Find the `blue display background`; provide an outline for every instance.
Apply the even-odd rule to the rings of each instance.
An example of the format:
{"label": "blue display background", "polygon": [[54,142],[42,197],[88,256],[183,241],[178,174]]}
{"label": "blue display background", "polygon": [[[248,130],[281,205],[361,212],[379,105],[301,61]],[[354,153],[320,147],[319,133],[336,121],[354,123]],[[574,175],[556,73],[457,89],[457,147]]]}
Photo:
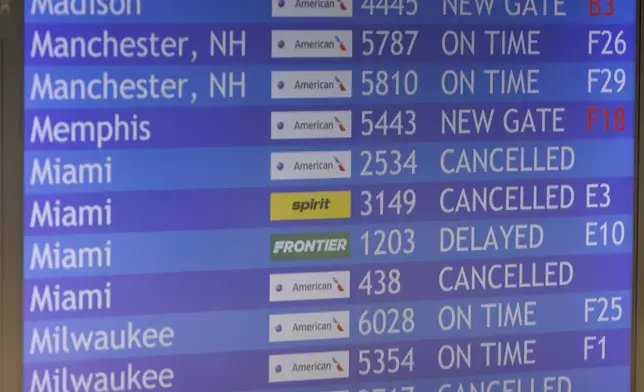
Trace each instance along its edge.
{"label": "blue display background", "polygon": [[[30,0],[25,2],[24,255],[24,392],[172,391],[179,392],[448,392],[475,391],[500,392],[627,392],[630,388],[636,72],[637,0],[358,0],[284,1],[313,4],[349,4],[348,14],[312,17],[274,17],[281,0],[140,0],[142,13],[127,16],[65,13],[67,7],[109,4],[103,0]],[[275,30],[352,31],[352,56],[343,58],[273,58]],[[184,56],[62,56],[64,43],[86,41],[104,34],[116,40],[187,37]],[[350,98],[275,99],[274,71],[333,71],[351,74]],[[322,132],[308,139],[276,138],[274,115],[302,112],[350,112],[350,138]],[[345,336],[272,341],[272,317],[347,311]],[[302,157],[331,151],[350,155],[349,172],[339,178],[320,168],[299,179],[277,180],[270,157],[296,152]],[[295,372],[269,365],[277,355],[347,352],[346,375],[317,380],[315,368],[298,375],[299,381],[274,382],[274,378]],[[277,301],[274,280],[293,275],[303,281],[310,275],[341,277],[346,296]],[[342,237],[349,246],[345,254],[305,254],[283,261],[275,250],[275,236]],[[322,197],[321,191],[345,193],[351,205],[331,204],[342,216],[306,215],[300,220],[288,220],[289,209],[271,199],[298,193],[301,202]],[[538,54],[491,54],[484,32],[493,30],[518,35],[538,30]],[[364,55],[375,32],[414,31],[418,37],[406,56],[395,55],[386,41],[382,55]],[[400,332],[364,332],[365,316],[413,310],[413,328]],[[500,91],[497,79],[492,93],[486,70],[537,76],[534,90]],[[246,37],[244,56],[208,55],[211,33]],[[477,37],[471,53],[448,55],[440,45],[446,33]],[[471,327],[444,329],[439,323],[445,309],[471,312]],[[487,363],[483,346],[491,341],[511,345],[510,363]],[[471,349],[470,365],[442,367],[446,348]],[[148,89],[151,78],[169,84],[182,82],[182,93],[152,98]],[[511,325],[486,324],[486,305],[507,305]],[[210,79],[223,75],[246,84],[223,97]],[[444,81],[452,73],[474,82],[460,93],[447,94]],[[413,93],[395,93],[394,75],[413,75],[417,83]],[[140,346],[141,335],[172,331],[166,345]],[[388,93],[371,94],[369,80],[375,72],[387,77]],[[102,92],[102,78],[109,81],[105,96],[83,96],[80,86],[94,83],[93,92]],[[450,129],[445,117],[462,110],[461,133]],[[138,98],[113,90],[118,85],[138,84]],[[491,170],[472,170],[476,157],[487,156]],[[56,37],[50,52],[41,48],[44,36]],[[515,348],[534,341],[533,353]],[[491,201],[476,198],[495,188]],[[448,10],[456,3],[464,11],[458,16]],[[535,314],[515,313],[530,305]],[[511,130],[513,121],[522,125],[521,133]],[[138,0],[113,0],[111,4],[134,3]],[[413,351],[412,364],[401,357]],[[477,129],[481,117],[490,121]],[[562,165],[561,150],[569,152]]]}

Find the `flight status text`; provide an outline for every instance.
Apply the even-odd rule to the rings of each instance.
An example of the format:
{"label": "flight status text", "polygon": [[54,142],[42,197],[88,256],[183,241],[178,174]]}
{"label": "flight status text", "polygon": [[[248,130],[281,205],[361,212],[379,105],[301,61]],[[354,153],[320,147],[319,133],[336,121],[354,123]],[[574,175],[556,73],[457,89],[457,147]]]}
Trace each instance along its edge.
{"label": "flight status text", "polygon": [[636,43],[636,0],[30,0],[25,2],[24,143],[24,392],[598,392],[630,390]]}

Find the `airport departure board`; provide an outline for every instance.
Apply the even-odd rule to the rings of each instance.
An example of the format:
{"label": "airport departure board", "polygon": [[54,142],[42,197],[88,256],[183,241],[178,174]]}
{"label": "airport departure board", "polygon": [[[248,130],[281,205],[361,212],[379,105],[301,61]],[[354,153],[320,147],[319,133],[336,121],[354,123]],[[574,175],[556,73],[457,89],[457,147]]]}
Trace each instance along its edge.
{"label": "airport departure board", "polygon": [[185,392],[626,392],[630,390],[634,194],[637,0],[27,0],[24,9],[24,392],[176,391]]}

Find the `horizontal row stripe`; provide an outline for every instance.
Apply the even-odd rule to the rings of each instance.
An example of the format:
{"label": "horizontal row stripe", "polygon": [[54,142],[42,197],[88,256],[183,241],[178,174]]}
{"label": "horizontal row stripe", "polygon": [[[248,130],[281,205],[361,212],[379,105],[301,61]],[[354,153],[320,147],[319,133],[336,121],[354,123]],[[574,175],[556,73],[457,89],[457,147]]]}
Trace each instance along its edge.
{"label": "horizontal row stripe", "polygon": [[[476,240],[473,248],[466,231],[462,234],[468,238],[454,247],[449,234],[445,234],[445,248],[441,249],[441,227],[452,233],[458,228],[454,223],[418,224],[341,225],[303,226],[196,231],[139,232],[72,235],[28,236],[24,242],[24,274],[28,279],[54,277],[112,275],[265,268],[269,266],[279,269],[299,266],[326,267],[324,266],[381,263],[386,264],[406,261],[499,260],[506,258],[565,256],[577,255],[600,259],[614,251],[631,252],[631,216],[615,216],[566,217],[545,219],[500,220],[471,223]],[[314,251],[275,249],[271,240],[273,235],[284,241],[303,239],[347,239],[346,254]],[[542,245],[536,248],[517,249],[515,243],[505,244],[500,229],[508,231],[514,226],[530,224],[539,224],[543,229],[544,237]],[[482,239],[491,231],[498,237],[498,246],[489,245],[485,250],[479,250],[484,244]],[[611,234],[604,243],[604,223]],[[624,240],[620,245],[612,244],[614,229],[616,241]],[[292,261],[271,263],[271,258]],[[518,243],[525,248],[525,239]]]}
{"label": "horizontal row stripe", "polygon": [[[446,388],[441,392],[457,392],[459,387],[467,389],[472,385],[476,387],[483,385],[484,389],[489,386],[493,389],[499,389],[503,387],[516,388],[519,384],[524,388],[533,385],[537,388],[547,389],[551,386],[556,387],[560,382],[563,387],[569,381],[573,390],[579,390],[591,392],[602,392],[608,390],[619,392],[625,392],[630,391],[631,379],[631,370],[629,366],[615,366],[613,367],[600,367],[589,369],[568,369],[564,371],[511,374],[506,373],[481,377],[472,377],[462,376],[451,379],[447,378],[435,380],[413,380],[393,382],[364,383],[355,385],[347,385],[340,382],[333,386],[329,386],[326,390],[354,392],[383,388],[400,390],[404,387],[414,387],[416,391],[438,391],[441,387]],[[263,390],[260,392],[318,392],[319,388],[312,387],[304,388],[286,388],[280,389]]]}
{"label": "horizontal row stripe", "polygon": [[[603,62],[563,63],[540,63],[528,68],[524,66],[509,66],[500,62],[469,67],[465,66],[446,67],[437,65],[352,67],[328,66],[244,66],[232,68],[228,66],[194,66],[182,67],[168,66],[152,70],[148,67],[25,67],[25,107],[29,109],[46,108],[64,108],[210,106],[245,106],[272,105],[295,107],[299,105],[328,104],[342,105],[349,101],[360,104],[450,103],[492,102],[597,101],[621,101],[634,99],[635,61],[624,61],[607,64]],[[334,98],[277,98],[293,90],[300,97],[315,94]],[[289,78],[289,84],[280,89],[280,78]],[[377,77],[387,81],[380,84],[380,93],[376,92]],[[442,82],[444,78],[447,94],[443,91]],[[306,76],[294,71],[307,71]],[[626,80],[623,85],[614,80]],[[509,78],[514,78],[515,82],[510,85]],[[297,91],[297,83],[303,83]]]}
{"label": "horizontal row stripe", "polygon": [[[184,230],[204,230],[219,225],[222,218],[228,218],[227,228],[243,226],[239,219],[246,216],[232,212],[225,216],[208,215],[205,210],[196,209],[192,211],[171,209],[167,214],[151,214],[144,211],[164,213],[167,209],[164,204],[158,205],[150,203],[131,207],[130,211],[122,210],[121,214],[140,217],[109,226],[94,228],[69,228],[63,231],[59,228],[25,230],[32,235],[48,233],[49,237],[31,237],[38,240],[67,242],[65,234],[111,234],[107,236],[84,236],[78,239],[71,238],[71,243],[88,246],[103,246],[104,241],[116,240],[123,241],[123,236],[115,233],[122,232],[142,232],[166,229],[168,233],[158,233],[140,236],[152,241],[164,238],[176,240],[172,242],[181,250],[187,244],[196,244],[198,249],[203,249],[204,244],[201,240],[218,236],[222,239],[243,238],[244,241],[234,243],[247,244],[244,237],[250,235],[250,243],[263,243],[266,248],[257,248],[268,251],[269,233],[320,232],[349,231],[354,244],[364,237],[369,241],[362,240],[365,257],[392,254],[408,257],[411,253],[415,259],[444,259],[470,257],[482,257],[486,254],[494,254],[494,257],[523,256],[527,257],[562,254],[584,254],[588,252],[609,252],[630,250],[631,243],[632,217],[628,215],[597,215],[581,217],[541,218],[476,221],[467,224],[452,222],[438,222],[383,224],[338,227],[339,219],[312,221],[295,221],[302,223],[275,222],[268,228],[255,231],[232,230],[222,236],[220,231],[187,232],[181,235],[173,232]],[[527,246],[529,240],[526,232],[533,230],[534,247]],[[237,252],[237,248],[219,247],[217,252]],[[194,252],[190,251],[185,255],[191,255],[192,263],[198,263],[203,257],[194,258]],[[390,250],[386,245],[390,237],[393,244],[400,244]],[[490,235],[497,240],[486,245],[486,238]],[[459,241],[455,242],[453,237],[460,226]],[[603,235],[614,230],[615,238]],[[155,247],[149,247],[143,254],[147,255]],[[178,217],[193,217],[183,222]],[[508,236],[508,241],[503,240],[504,231]],[[441,245],[441,231],[444,237]],[[216,240],[213,244],[223,244]],[[159,247],[160,242],[152,243]]]}
{"label": "horizontal row stripe", "polygon": [[[99,26],[93,25],[69,26],[27,25],[25,35],[25,65],[32,66],[80,65],[156,65],[223,64],[238,65],[241,58],[245,64],[273,62],[280,64],[315,65],[320,63],[341,65],[434,62],[455,65],[469,65],[485,61],[503,61],[506,65],[540,62],[555,62],[633,60],[635,52],[635,25],[604,26],[554,25],[510,28],[506,25],[464,26],[430,26],[405,24],[399,46],[392,46],[392,39],[377,35],[376,31],[383,33],[382,26],[358,26],[345,22],[324,27],[321,37],[335,47],[328,49],[297,49],[294,42],[279,48],[275,31],[292,31],[305,45],[309,40],[306,34],[313,27],[309,24],[276,23],[269,26],[249,25],[143,25]],[[80,38],[86,42],[99,39],[91,48],[93,55],[65,54]],[[115,51],[111,43],[124,41],[140,43],[138,47]],[[342,52],[334,38],[343,31],[353,31],[342,43],[346,50]],[[503,54],[513,47],[509,40],[521,42],[519,53]],[[617,39],[627,42],[624,49],[608,51]],[[225,46],[223,52],[213,47],[213,34]],[[236,44],[230,48],[226,38],[233,39]],[[495,32],[493,42],[485,32]],[[150,42],[153,38],[160,40],[153,47]],[[162,49],[162,42],[166,42],[166,50]],[[320,56],[317,58],[301,58],[307,56]],[[284,59],[278,56],[293,56]],[[243,38],[244,44],[237,43]],[[410,31],[415,33],[413,40]]]}
{"label": "horizontal row stripe", "polygon": [[[415,13],[412,1],[402,9],[402,15],[395,7],[386,14],[384,9],[374,8],[372,13],[369,8],[362,8],[362,0],[345,0],[351,12],[346,15],[353,23],[369,23],[398,24],[403,23],[456,24],[506,23],[511,24],[595,24],[602,25],[618,23],[636,23],[636,0],[629,0],[620,2],[609,17],[592,16],[587,3],[569,2],[562,3],[556,11],[551,2],[545,10],[540,3],[536,7],[536,15],[524,4],[531,4],[518,1],[491,1],[481,2],[486,12],[479,14],[477,10],[477,3],[471,2],[462,8],[469,12],[459,15],[451,12],[452,8],[443,11],[443,2],[428,2],[419,0]],[[272,23],[282,20],[315,24],[332,23],[343,20],[343,17],[335,18],[314,17],[280,19],[272,17],[273,9],[277,9],[277,0],[247,0],[242,3],[227,3],[223,6],[218,2],[200,0],[192,2],[190,7],[183,7],[170,0],[142,1],[140,14],[133,6],[131,15],[78,15],[61,16],[49,14],[46,7],[42,12],[37,5],[48,2],[33,0],[25,3],[25,23],[61,23],[82,24],[93,23],[100,24],[113,23],[122,24],[167,23],[170,14],[173,23]],[[317,15],[323,15],[327,11],[323,9]],[[489,14],[486,6],[491,6]],[[608,9],[602,10],[608,14]],[[345,15],[336,11],[338,15]]]}
{"label": "horizontal row stripe", "polygon": [[[50,109],[25,111],[25,150],[52,150],[146,148],[217,147],[267,145],[278,148],[284,146],[330,146],[342,143],[347,145],[428,142],[478,142],[504,140],[515,142],[546,140],[632,138],[634,133],[634,101],[613,103],[578,103],[552,102],[545,104],[439,104],[322,106],[299,107],[291,110],[279,107],[255,107],[205,108],[201,107],[156,109],[152,108],[120,109]],[[285,124],[292,114],[304,111],[301,117],[290,124],[297,139],[289,139],[278,131],[279,121]],[[344,125],[347,136],[335,124],[335,116],[348,108],[351,113],[351,121]],[[625,123],[610,123],[621,114]],[[335,127],[327,131],[328,122],[333,122]],[[611,117],[606,130],[606,113]],[[272,128],[278,138],[272,139]]]}
{"label": "horizontal row stripe", "polygon": [[[24,309],[26,321],[50,320],[91,317],[126,316],[268,308],[275,309],[303,305],[322,310],[329,306],[392,301],[434,300],[552,293],[556,289],[558,293],[612,290],[629,290],[632,283],[632,256],[628,254],[576,257],[551,257],[547,259],[497,262],[425,263],[398,264],[395,268],[376,265],[321,267],[284,270],[259,269],[146,275],[132,275],[26,280],[24,288]],[[383,273],[388,277],[391,269],[398,269],[402,284],[400,293],[373,295],[360,287],[366,276],[372,276],[372,285],[377,286],[376,278]]]}
{"label": "horizontal row stripe", "polygon": [[[492,339],[466,339],[450,342],[454,348],[457,344],[466,350],[467,344],[471,345],[471,364],[469,368],[453,368],[442,371],[437,360],[439,351],[445,343],[438,341],[427,341],[355,346],[345,347],[349,352],[349,365],[344,365],[350,377],[342,379],[285,383],[269,383],[269,374],[275,370],[269,368],[269,354],[290,354],[308,351],[259,351],[201,355],[105,360],[90,362],[64,362],[53,365],[43,364],[24,366],[24,376],[26,384],[29,388],[33,381],[43,376],[43,372],[65,366],[68,373],[118,372],[127,369],[129,365],[136,369],[154,369],[158,372],[164,369],[171,369],[174,374],[172,385],[176,391],[189,390],[198,392],[219,389],[237,391],[294,386],[317,386],[324,388],[342,381],[348,385],[358,384],[362,385],[367,382],[397,381],[423,379],[442,379],[454,377],[489,375],[496,373],[513,373],[545,371],[561,372],[566,369],[624,366],[630,363],[630,329],[596,331],[591,335],[597,339],[604,338],[611,349],[606,351],[603,359],[599,347],[584,351],[588,332],[572,332],[532,335],[506,338],[498,336]],[[372,350],[398,349],[403,356],[413,348],[414,365],[412,372],[403,367],[395,374],[386,373],[380,374],[369,373],[365,375],[359,375],[360,369],[365,369],[365,365],[359,363],[359,350],[371,350],[366,354],[373,362],[378,354]],[[534,352],[526,355],[535,362],[521,366],[506,364],[497,365],[495,361],[486,367],[485,348],[480,344],[500,341],[504,344],[517,344],[524,345],[527,340],[536,340]],[[585,352],[589,355],[584,359]]]}
{"label": "horizontal row stripe", "polygon": [[[221,312],[67,320],[56,323],[49,321],[24,324],[24,356],[27,363],[166,355],[177,355],[294,348],[322,348],[331,350],[348,342],[355,344],[401,341],[474,337],[480,338],[509,334],[516,335],[571,331],[590,331],[597,329],[630,328],[631,293],[627,291],[594,292],[551,294],[500,298],[479,298],[467,300],[379,303],[366,305],[337,305],[314,309],[296,306],[278,310],[226,311]],[[136,339],[131,343],[122,344],[121,336],[141,336],[147,330],[165,333],[164,345],[151,338],[147,342]],[[104,349],[96,349],[98,336],[115,332],[118,337]],[[62,330],[69,352],[54,345],[50,334]],[[298,318],[296,323],[281,324],[268,320],[272,316],[277,318],[291,315]],[[349,316],[339,322],[343,332],[336,331],[333,312],[348,312]],[[333,331],[317,330],[312,326],[317,323],[332,323]],[[291,339],[284,341],[271,340],[270,336]],[[605,310],[608,303],[614,303],[616,307]],[[304,332],[309,325],[312,332]]]}
{"label": "horizontal row stripe", "polygon": [[[267,227],[289,227],[326,226],[355,223],[374,224],[378,222],[402,222],[393,227],[419,226],[435,235],[429,236],[437,239],[440,226],[453,226],[456,220],[483,218],[514,218],[526,224],[548,224],[564,211],[564,215],[630,213],[632,207],[629,180],[606,182],[561,182],[575,184],[575,201],[568,207],[572,199],[570,187],[556,186],[549,190],[545,187],[559,182],[544,182],[535,193],[532,187],[523,188],[524,201],[520,201],[520,189],[501,188],[493,197],[495,204],[488,202],[487,206],[476,203],[469,185],[442,188],[454,191],[441,197],[438,191],[422,191],[423,187],[391,186],[374,186],[358,188],[371,191],[371,215],[360,216],[370,208],[363,203],[368,197],[348,188],[318,188],[300,189],[296,192],[261,189],[238,189],[142,192],[123,192],[107,194],[66,194],[25,198],[24,221],[25,235],[50,235],[157,231],[200,230]],[[418,210],[409,214],[412,220],[431,219],[431,222],[401,223],[408,220],[406,212],[411,208],[404,202],[404,190],[418,188],[417,198],[424,195],[425,200],[417,200]],[[486,232],[491,223],[470,220],[472,226],[478,226]],[[378,200],[380,192],[394,203],[383,205],[382,211]],[[547,197],[550,201],[552,218],[543,217]],[[535,210],[520,211],[518,205],[531,206],[542,206]],[[468,212],[468,205],[478,205],[478,213]],[[479,197],[484,198],[484,187],[478,187]],[[605,207],[610,197],[615,197],[614,204]],[[595,218],[591,215],[577,218],[591,221]],[[553,233],[546,229],[546,244]],[[613,184],[617,186],[606,196],[607,189]],[[517,208],[517,211],[506,211],[506,206]],[[401,205],[398,213],[396,193]],[[493,212],[500,204],[502,211]],[[536,193],[536,202],[530,197]]]}
{"label": "horizontal row stripe", "polygon": [[[423,183],[439,188],[455,182],[472,183],[479,181],[507,182],[513,180],[540,180],[561,181],[583,179],[593,180],[608,177],[631,177],[634,172],[634,139],[614,139],[609,141],[589,140],[518,142],[395,144],[382,148],[372,145],[361,147],[342,146],[310,147],[306,146],[277,148],[263,147],[121,150],[103,151],[25,152],[24,192],[29,195],[137,191],[166,191],[219,189],[223,192],[246,192],[243,188],[266,188],[261,194],[268,192],[327,190],[326,188],[369,186],[376,184],[399,184],[407,187]],[[261,204],[268,201],[267,197],[258,195]]]}

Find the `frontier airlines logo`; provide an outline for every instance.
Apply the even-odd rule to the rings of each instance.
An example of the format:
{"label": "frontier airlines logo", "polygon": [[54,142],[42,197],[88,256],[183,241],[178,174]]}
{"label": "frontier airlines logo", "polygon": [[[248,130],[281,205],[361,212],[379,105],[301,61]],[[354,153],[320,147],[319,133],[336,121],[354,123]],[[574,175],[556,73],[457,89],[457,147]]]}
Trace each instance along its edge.
{"label": "frontier airlines logo", "polygon": [[350,232],[335,232],[333,233],[315,233],[293,234],[281,234],[271,235],[271,261],[278,261],[309,260],[348,258],[350,255]]}

